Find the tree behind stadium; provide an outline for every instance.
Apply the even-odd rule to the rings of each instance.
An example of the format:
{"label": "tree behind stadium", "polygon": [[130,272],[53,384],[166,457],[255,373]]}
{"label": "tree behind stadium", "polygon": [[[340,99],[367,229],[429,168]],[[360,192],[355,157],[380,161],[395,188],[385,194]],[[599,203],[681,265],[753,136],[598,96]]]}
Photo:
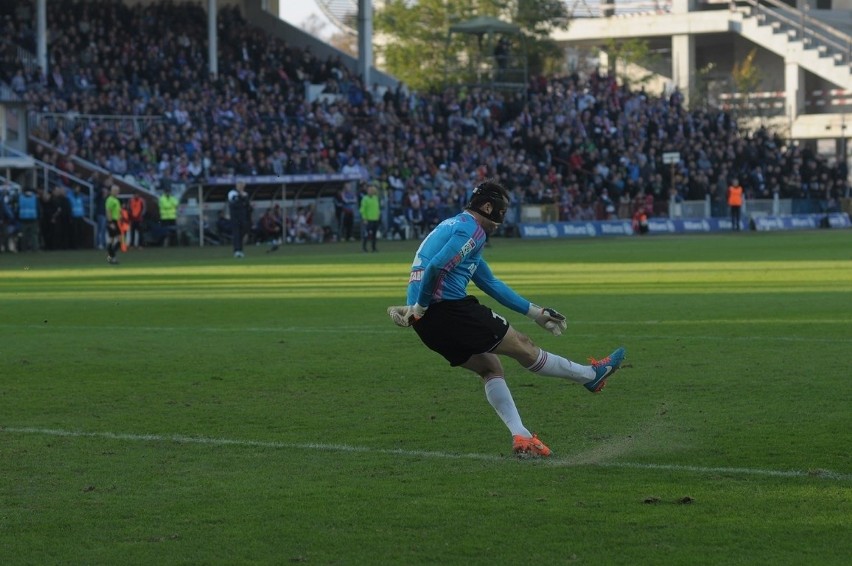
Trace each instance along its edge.
{"label": "tree behind stadium", "polygon": [[447,40],[450,25],[479,16],[493,16],[520,26],[525,39],[530,74],[535,75],[547,71],[547,67],[553,60],[561,57],[561,52],[550,38],[552,30],[567,27],[569,19],[566,3],[561,0],[417,0],[389,0],[384,6],[376,8],[374,19],[375,32],[386,39],[377,48],[377,53],[383,57],[386,70],[416,90],[438,90],[448,78],[453,82],[461,77],[444,77],[448,56],[454,58],[475,47],[461,37],[454,37],[448,47]]}

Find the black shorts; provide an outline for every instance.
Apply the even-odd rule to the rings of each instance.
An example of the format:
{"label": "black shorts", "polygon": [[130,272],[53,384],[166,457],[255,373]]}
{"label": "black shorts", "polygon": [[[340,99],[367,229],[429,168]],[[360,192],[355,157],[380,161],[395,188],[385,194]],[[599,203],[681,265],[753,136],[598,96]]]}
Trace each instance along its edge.
{"label": "black shorts", "polygon": [[431,304],[427,312],[413,327],[424,344],[447,359],[452,366],[458,366],[466,362],[472,355],[490,352],[503,340],[510,326],[507,320],[479,302],[474,296],[468,296],[463,299],[441,301]]}
{"label": "black shorts", "polygon": [[117,222],[112,221],[107,223],[107,229],[109,237],[116,237],[120,235],[120,230]]}

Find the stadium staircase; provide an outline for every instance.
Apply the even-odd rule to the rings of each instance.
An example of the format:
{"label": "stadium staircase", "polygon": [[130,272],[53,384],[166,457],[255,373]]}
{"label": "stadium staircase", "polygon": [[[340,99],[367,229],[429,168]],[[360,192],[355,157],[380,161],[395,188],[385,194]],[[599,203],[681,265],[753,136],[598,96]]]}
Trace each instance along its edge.
{"label": "stadium staircase", "polygon": [[[26,188],[12,178],[11,171],[26,171],[28,176],[31,170],[35,174],[26,181],[27,187],[36,188],[54,187],[60,185],[72,190],[79,188],[91,203],[94,196],[94,191],[99,190],[98,184],[84,171],[77,170],[77,174],[65,171],[51,164],[41,160],[29,153],[24,153],[4,144],[0,143],[0,168],[6,169],[6,175],[0,175],[0,185],[5,185],[15,190],[22,190]],[[83,220],[87,225],[85,236],[94,244],[95,225],[94,218],[94,211],[90,209]]]}
{"label": "stadium staircase", "polygon": [[732,30],[737,32],[746,39],[798,65],[802,68],[836,85],[840,89],[852,91],[852,36],[845,33],[777,0],[747,0],[744,5],[731,13]]}
{"label": "stadium staircase", "polygon": [[[852,90],[852,21],[847,21],[842,14],[833,18],[816,17],[791,7],[778,0],[736,0],[722,9],[672,12],[672,3],[649,3],[643,0],[631,0],[615,3],[612,17],[601,17],[603,4],[588,0],[582,4],[591,8],[583,12],[577,12],[572,24],[567,30],[554,32],[552,38],[560,44],[587,45],[602,45],[610,38],[620,39],[641,38],[649,39],[669,36],[734,33],[834,85],[834,90],[827,90],[845,101]],[[789,124],[791,137],[796,139],[830,137],[843,137],[846,129],[846,116],[841,110],[834,113],[797,113],[795,121]],[[708,6],[719,2],[705,2]]]}

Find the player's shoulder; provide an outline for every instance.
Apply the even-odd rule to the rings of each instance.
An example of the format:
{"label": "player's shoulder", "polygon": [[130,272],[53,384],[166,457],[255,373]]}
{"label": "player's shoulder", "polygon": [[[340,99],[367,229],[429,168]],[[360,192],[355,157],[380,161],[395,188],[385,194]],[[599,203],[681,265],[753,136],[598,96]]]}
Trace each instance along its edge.
{"label": "player's shoulder", "polygon": [[442,223],[456,231],[467,232],[473,233],[476,229],[478,225],[475,219],[471,215],[464,212],[462,212],[448,219]]}

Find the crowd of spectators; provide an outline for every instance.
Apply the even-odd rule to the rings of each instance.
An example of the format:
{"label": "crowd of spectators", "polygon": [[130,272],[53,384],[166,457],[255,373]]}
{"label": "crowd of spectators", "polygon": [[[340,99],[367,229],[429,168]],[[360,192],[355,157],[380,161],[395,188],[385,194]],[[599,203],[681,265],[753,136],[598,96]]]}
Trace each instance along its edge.
{"label": "crowd of spectators", "polygon": [[[88,2],[64,0],[49,3],[48,17],[50,70],[46,76],[27,70],[9,55],[9,44],[32,47],[32,20],[19,21],[13,13],[0,13],[5,40],[0,46],[0,77],[42,117],[32,133],[57,149],[35,148],[38,157],[66,168],[72,155],[86,159],[120,176],[129,175],[142,184],[157,189],[163,180],[190,181],[206,176],[353,172],[385,189],[393,217],[404,216],[418,233],[461,208],[475,182],[495,175],[513,189],[513,206],[530,203],[547,205],[561,221],[632,217],[638,208],[661,215],[670,201],[710,198],[721,203],[731,179],[738,176],[749,198],[804,197],[827,203],[849,194],[848,172],[843,161],[836,164],[764,130],[742,133],[729,113],[708,109],[686,109],[678,92],[662,97],[631,89],[598,72],[534,78],[525,89],[509,93],[480,88],[450,88],[434,93],[414,93],[401,84],[393,90],[365,86],[338,58],[320,59],[307,48],[296,48],[247,24],[236,7],[224,6],[218,15],[219,76],[208,75],[206,16],[200,4],[162,2],[127,5],[106,0]],[[312,101],[306,97],[306,83],[324,85],[324,96]],[[665,152],[679,152],[682,160],[673,168],[662,161]],[[105,114],[138,118],[107,119]]]}

